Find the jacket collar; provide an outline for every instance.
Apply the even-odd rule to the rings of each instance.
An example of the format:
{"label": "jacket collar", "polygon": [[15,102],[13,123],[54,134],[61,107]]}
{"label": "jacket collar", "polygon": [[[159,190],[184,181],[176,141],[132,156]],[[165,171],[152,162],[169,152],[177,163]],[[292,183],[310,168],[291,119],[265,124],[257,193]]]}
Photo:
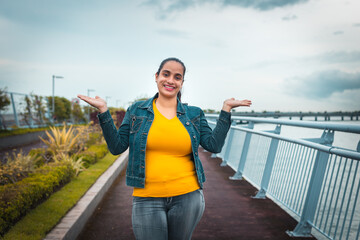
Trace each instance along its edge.
{"label": "jacket collar", "polygon": [[[159,94],[157,92],[153,97],[147,100],[146,100],[137,107],[144,109],[147,109],[152,112],[153,112],[152,104],[155,98],[158,98]],[[181,113],[184,114],[185,112],[184,106],[179,99],[178,97],[177,99],[177,113]]]}

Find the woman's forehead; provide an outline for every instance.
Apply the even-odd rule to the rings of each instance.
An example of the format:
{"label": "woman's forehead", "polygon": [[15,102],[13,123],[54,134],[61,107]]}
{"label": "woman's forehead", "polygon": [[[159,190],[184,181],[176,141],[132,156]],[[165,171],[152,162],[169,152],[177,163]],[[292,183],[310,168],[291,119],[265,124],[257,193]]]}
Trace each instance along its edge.
{"label": "woman's forehead", "polygon": [[175,61],[169,61],[165,63],[162,69],[162,71],[168,71],[176,73],[183,74],[184,69],[182,65],[179,63]]}

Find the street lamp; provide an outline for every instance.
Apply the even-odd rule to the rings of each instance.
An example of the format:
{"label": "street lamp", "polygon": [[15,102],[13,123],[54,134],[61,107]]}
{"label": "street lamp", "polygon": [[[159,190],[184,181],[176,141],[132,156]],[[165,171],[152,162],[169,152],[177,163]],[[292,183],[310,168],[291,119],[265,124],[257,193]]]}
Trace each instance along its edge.
{"label": "street lamp", "polygon": [[[90,92],[94,92],[96,90],[91,89],[87,89],[87,96],[90,97]],[[90,123],[90,107],[88,107],[88,120]]]}
{"label": "street lamp", "polygon": [[55,83],[55,79],[61,79],[65,78],[61,76],[57,76],[53,75],[52,78],[52,117],[54,121],[55,108],[54,99],[54,93]]}
{"label": "street lamp", "polygon": [[111,97],[109,96],[104,97],[106,98],[106,103],[108,106],[108,99],[111,99]]}

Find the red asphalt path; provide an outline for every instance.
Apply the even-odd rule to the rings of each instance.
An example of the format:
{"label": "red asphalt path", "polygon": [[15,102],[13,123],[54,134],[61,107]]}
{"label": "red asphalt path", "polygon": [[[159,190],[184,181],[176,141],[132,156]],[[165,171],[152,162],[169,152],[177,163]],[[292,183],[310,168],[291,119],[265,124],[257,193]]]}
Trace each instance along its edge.
{"label": "red asphalt path", "polygon": [[[206,181],[204,185],[204,193],[206,206],[204,214],[193,234],[192,239],[197,240],[230,240],[244,239],[248,240],[267,239],[280,240],[293,239],[315,239],[313,238],[291,238],[284,232],[287,230],[293,230],[297,224],[295,220],[269,199],[255,199],[251,198],[257,190],[245,180],[237,181],[229,180],[229,176],[233,176],[234,172],[230,167],[220,167],[221,159],[216,158],[214,159],[210,158],[211,153],[205,153],[200,150],[199,152],[205,171],[206,177]],[[114,183],[78,238],[78,240],[107,240],[124,239],[128,240],[135,239],[132,230],[131,222],[132,188],[125,185],[124,170]]]}

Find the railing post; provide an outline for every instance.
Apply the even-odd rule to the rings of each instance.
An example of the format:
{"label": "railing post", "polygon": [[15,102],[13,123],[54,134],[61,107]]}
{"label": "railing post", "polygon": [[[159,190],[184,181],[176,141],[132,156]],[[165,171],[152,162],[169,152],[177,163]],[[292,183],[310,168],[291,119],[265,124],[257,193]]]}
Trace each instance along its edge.
{"label": "railing post", "polygon": [[[272,138],[270,145],[269,150],[267,157],[266,163],[262,177],[260,189],[257,193],[253,198],[260,199],[265,199],[266,197],[266,193],[269,183],[275,158],[278,146],[279,140],[279,139]],[[270,131],[276,134],[280,134],[281,126],[282,125],[277,125],[274,131]]]}
{"label": "railing post", "polygon": [[[329,154],[328,152],[323,152],[318,150],[312,172],[308,189],[306,196],[304,205],[300,220],[299,222],[293,231],[286,231],[290,236],[297,237],[306,237],[311,236],[311,231],[312,227],[311,224],[314,219],[315,213],[318,203],[321,190],[323,183],[326,170],[328,162]],[[321,137],[322,141],[322,144],[331,145],[333,141],[334,131],[332,130],[325,130]]]}
{"label": "railing post", "polygon": [[[31,106],[26,106],[29,107],[28,113],[29,115],[29,120],[30,128],[33,128],[34,126],[33,118],[31,110]],[[27,95],[26,94],[27,100],[28,98],[30,102],[31,100],[31,96]]]}
{"label": "railing post", "polygon": [[19,121],[17,116],[15,104],[13,96],[13,93],[10,93],[11,100],[12,104],[14,117],[16,126],[19,127],[20,127]]}
{"label": "railing post", "polygon": [[[229,179],[234,180],[241,180],[242,178],[243,173],[245,164],[246,162],[248,152],[252,133],[247,132],[245,138],[244,144],[243,146],[241,155],[237,171],[234,175],[234,176],[229,177]],[[248,128],[253,130],[254,124],[255,123],[251,122],[250,121],[247,127]]]}
{"label": "railing post", "polygon": [[[231,149],[231,145],[233,138],[234,132],[235,130],[230,127],[230,131],[227,142],[227,146],[226,148],[224,157],[220,165],[221,166],[227,166],[227,160],[228,160]],[[231,127],[232,126],[236,126],[236,121],[232,121]]]}

